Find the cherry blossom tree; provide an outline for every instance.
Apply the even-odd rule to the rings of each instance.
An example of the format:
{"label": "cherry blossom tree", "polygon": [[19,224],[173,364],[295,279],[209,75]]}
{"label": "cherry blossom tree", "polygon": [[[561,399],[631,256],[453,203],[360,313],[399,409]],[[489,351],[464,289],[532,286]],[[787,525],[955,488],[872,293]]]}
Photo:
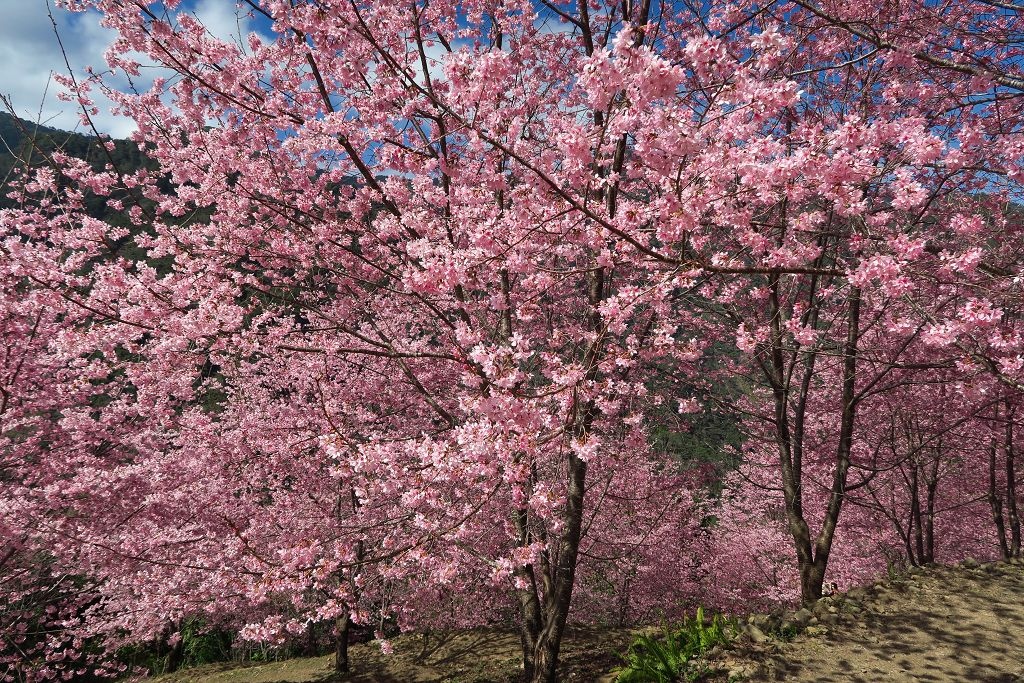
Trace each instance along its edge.
{"label": "cherry blossom tree", "polygon": [[[762,120],[759,143],[767,152],[755,165],[730,164],[744,190],[729,200],[732,222],[717,216],[707,221],[738,240],[728,253],[740,255],[749,269],[759,262],[765,274],[740,285],[731,278],[709,293],[721,318],[738,327],[738,346],[754,356],[752,381],[766,388],[761,409],[753,408],[755,435],[774,441],[778,456],[778,481],[800,569],[803,601],[818,599],[848,491],[860,409],[870,398],[904,381],[893,372],[914,362],[921,342],[935,344],[945,332],[937,320],[959,319],[954,329],[997,330],[999,305],[970,293],[978,266],[1005,286],[1014,267],[995,270],[983,261],[988,249],[980,244],[1006,226],[1007,202],[1019,192],[1020,159],[1012,131],[1020,127],[1019,108],[1002,106],[1019,95],[1018,45],[1005,34],[1018,20],[1017,13],[993,12],[973,3],[917,3],[896,7],[858,9],[836,3],[798,2],[764,11],[775,18],[786,58],[779,67],[801,90],[801,99],[782,114]],[[993,49],[984,66],[968,63],[967,49]],[[814,467],[825,481],[810,487],[804,467]],[[914,298],[915,286],[930,296]],[[823,516],[810,524],[811,509]],[[978,98],[978,88],[992,93]],[[714,241],[719,250],[730,242]]]}
{"label": "cherry blossom tree", "polygon": [[[1000,318],[1013,295],[1017,242],[993,247],[1021,178],[1019,20],[1017,10],[975,1],[853,7],[834,1],[684,3],[451,0],[406,3],[249,1],[238,6],[267,28],[232,40],[213,35],[177,1],[67,0],[70,10],[97,9],[118,38],[107,54],[108,67],[133,78],[153,62],[168,74],[140,93],[110,91],[102,73],[65,82],[87,121],[99,88],[139,127],[134,137],[157,168],[97,170],[61,155],[26,177],[21,205],[2,214],[5,272],[4,330],[28,340],[24,370],[12,356],[8,380],[20,406],[2,435],[20,514],[2,521],[51,545],[57,558],[98,582],[90,626],[113,644],[159,637],[188,614],[221,615],[248,637],[274,641],[333,620],[339,632],[338,666],[345,667],[346,627],[389,615],[408,625],[458,609],[431,586],[475,596],[503,594],[480,619],[517,617],[527,681],[555,681],[560,644],[578,585],[585,601],[614,596],[591,614],[647,615],[668,586],[699,582],[701,569],[684,552],[701,544],[688,478],[650,444],[667,402],[685,414],[702,405],[692,393],[711,354],[733,343],[741,356],[718,366],[744,376],[749,395],[732,407],[748,416],[747,477],[777,495],[747,501],[740,486],[729,505],[784,515],[804,601],[819,598],[862,446],[859,426],[878,395],[897,389],[928,348],[966,353],[958,373],[986,372],[1016,387],[1020,340]],[[106,225],[85,211],[90,195],[127,214],[128,226]],[[752,529],[735,516],[722,529]]]}
{"label": "cherry blossom tree", "polygon": [[[678,285],[674,271],[632,283],[629,254],[617,259],[615,218],[620,191],[600,178],[623,173],[625,140],[589,152],[590,139],[605,134],[600,111],[581,119],[588,95],[566,77],[596,50],[589,22],[573,35],[547,31],[521,8],[336,6],[328,23],[317,5],[252,7],[276,22],[277,42],[234,45],[213,39],[192,19],[97,3],[121,36],[110,65],[134,74],[131,48],[178,70],[173,109],[161,100],[163,82],[139,97],[113,95],[139,122],[138,138],[162,172],[93,171],[61,158],[63,178],[79,185],[51,212],[54,178],[39,170],[27,189],[44,197],[9,224],[8,252],[37,289],[76,314],[46,351],[94,380],[60,417],[35,413],[36,422],[54,421],[72,456],[55,457],[48,502],[34,522],[63,545],[89,573],[104,580],[107,632],[152,638],[204,602],[257,619],[243,634],[272,639],[321,619],[367,619],[360,607],[371,570],[391,585],[416,572],[424,580],[507,581],[520,598],[527,677],[551,681],[573,589],[583,527],[588,468],[599,476],[632,463],[617,452],[643,415],[646,392],[634,369],[641,360],[693,358],[700,345],[673,337],[680,320],[665,315],[664,293]],[[84,191],[108,197],[112,189],[133,191],[123,205],[135,226],[123,232],[82,216]],[[149,260],[117,259],[109,244],[127,232]],[[665,70],[665,61],[642,49],[635,59]],[[444,59],[431,58],[424,38],[448,47]],[[278,603],[287,594],[297,615],[286,620]],[[569,66],[549,62],[552,50],[573,56]],[[88,84],[77,84],[76,95],[86,104]],[[640,48],[639,32],[622,49]],[[487,34],[490,45],[467,42]]]}

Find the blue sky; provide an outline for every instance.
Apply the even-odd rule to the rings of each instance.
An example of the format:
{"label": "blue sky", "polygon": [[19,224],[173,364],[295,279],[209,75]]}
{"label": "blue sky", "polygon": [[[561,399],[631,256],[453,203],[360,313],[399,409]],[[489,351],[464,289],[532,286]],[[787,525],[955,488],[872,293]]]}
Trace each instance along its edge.
{"label": "blue sky", "polygon": [[[52,72],[67,73],[48,12],[52,13],[72,67],[80,75],[86,66],[93,66],[99,72],[106,68],[102,54],[112,41],[113,33],[99,26],[99,16],[95,13],[71,13],[54,6],[52,0],[0,0],[0,65],[0,93],[11,98],[17,116],[55,127],[72,130],[80,128],[78,113],[72,104],[59,101],[56,96],[60,88],[51,78]],[[182,9],[197,15],[214,34],[223,38],[238,34],[240,23],[235,0],[187,0]],[[107,102],[98,97],[97,104],[101,111],[95,120],[102,132],[118,137],[125,137],[134,128],[129,121],[111,116]],[[143,69],[144,86],[159,73],[157,69]],[[241,27],[245,33],[255,28],[251,21],[242,16]],[[115,80],[115,86],[125,87],[127,82]]]}
{"label": "blue sky", "polygon": [[[97,12],[73,13],[56,7],[53,0],[0,0],[0,94],[11,98],[16,114],[28,120],[67,130],[80,130],[79,113],[73,104],[58,100],[59,85],[52,80],[52,73],[67,73],[50,14],[66,50],[69,62],[76,75],[83,75],[86,66],[93,66],[98,73],[107,70],[103,54],[114,38],[113,32],[101,27]],[[268,37],[270,32],[269,22],[263,17],[251,18],[249,8],[239,9],[237,0],[183,0],[176,13],[187,12],[194,15],[218,38],[235,41],[254,30]],[[131,133],[134,127],[131,121],[110,114],[110,104],[99,92],[93,92],[100,113],[92,118],[100,131],[121,138]],[[158,75],[171,76],[169,72],[154,66],[143,67],[141,78],[135,79],[137,87],[145,90]],[[107,79],[107,83],[121,90],[128,90],[128,82],[123,74]],[[544,13],[547,30],[568,30],[549,13]],[[159,14],[160,1],[152,0],[148,4]]]}

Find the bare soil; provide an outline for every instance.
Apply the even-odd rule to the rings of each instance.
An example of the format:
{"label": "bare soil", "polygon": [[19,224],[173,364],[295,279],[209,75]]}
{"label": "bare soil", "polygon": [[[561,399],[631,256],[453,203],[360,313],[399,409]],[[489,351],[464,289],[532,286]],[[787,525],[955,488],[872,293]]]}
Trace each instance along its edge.
{"label": "bare soil", "polygon": [[970,567],[931,568],[836,598],[837,614],[819,608],[812,624],[788,643],[778,637],[750,647],[745,657],[739,647],[734,660],[725,662],[720,680],[739,680],[803,683],[870,683],[916,681],[931,683],[1024,683],[1024,565],[1000,563],[977,566],[969,562]]}

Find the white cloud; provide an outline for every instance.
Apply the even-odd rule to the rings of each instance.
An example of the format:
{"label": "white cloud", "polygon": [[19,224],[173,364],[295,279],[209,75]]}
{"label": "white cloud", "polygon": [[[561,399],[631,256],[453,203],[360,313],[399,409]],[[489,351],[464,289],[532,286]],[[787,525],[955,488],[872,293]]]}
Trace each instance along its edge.
{"label": "white cloud", "polygon": [[212,36],[222,41],[233,43],[246,48],[245,38],[252,30],[250,17],[241,14],[233,2],[226,0],[198,0],[192,13],[206,28]]}
{"label": "white cloud", "polygon": [[[56,94],[63,89],[52,78],[53,73],[66,74],[68,70],[50,17],[51,13],[72,70],[77,78],[83,78],[86,67],[94,67],[99,73],[108,69],[102,55],[115,37],[113,31],[101,27],[97,12],[73,13],[54,6],[47,0],[1,0],[4,21],[0,23],[0,93],[11,98],[17,116],[62,129],[83,130],[75,103],[59,101]],[[197,0],[181,10],[195,15],[216,38],[245,46],[245,38],[254,28],[250,18],[240,13],[234,0]],[[125,137],[135,129],[134,123],[128,119],[110,114],[111,104],[101,93],[94,90],[91,94],[100,113],[92,118],[99,130],[115,137]],[[156,76],[170,76],[169,71],[136,56],[143,65],[141,77],[131,79],[137,89],[149,88]],[[127,92],[132,85],[122,72],[107,79],[108,86]]]}
{"label": "white cloud", "polygon": [[[57,100],[61,87],[51,79],[53,73],[67,74],[68,70],[48,12],[52,14],[69,62],[77,78],[83,77],[85,66],[94,66],[99,70],[106,67],[101,54],[113,40],[112,32],[101,27],[97,13],[73,14],[55,7],[48,7],[46,0],[28,0],[4,9],[4,20],[0,25],[0,63],[5,64],[0,80],[0,93],[10,97],[18,116],[59,128],[80,130],[79,112],[75,104]],[[119,137],[127,135],[133,128],[132,123],[109,114],[110,103],[98,94],[97,105],[101,111],[94,119],[101,131]]]}

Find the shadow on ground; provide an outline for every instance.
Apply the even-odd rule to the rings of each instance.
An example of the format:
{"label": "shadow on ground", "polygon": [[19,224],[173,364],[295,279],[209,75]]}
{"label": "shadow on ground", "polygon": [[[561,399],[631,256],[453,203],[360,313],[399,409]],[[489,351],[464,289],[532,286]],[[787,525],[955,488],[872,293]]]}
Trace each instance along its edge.
{"label": "shadow on ground", "polygon": [[769,669],[773,680],[824,683],[877,683],[889,681],[918,681],[928,683],[1024,683],[1024,589],[1024,572],[1020,566],[997,564],[974,569],[937,569],[889,583],[873,591],[864,601],[865,612],[846,616],[823,635],[803,636],[779,648],[770,658]]}
{"label": "shadow on ground", "polygon": [[[441,683],[445,682],[472,683],[514,683],[519,680],[521,671],[520,641],[517,632],[498,629],[476,629],[467,631],[415,633],[402,636],[393,640],[394,654],[385,656],[375,644],[354,645],[349,652],[354,672],[344,676],[334,674],[332,657],[295,659],[256,666],[230,668],[224,665],[200,667],[157,678],[152,683],[342,683]],[[620,662],[617,652],[624,650],[635,634],[631,629],[569,629],[562,651],[563,680],[589,683],[600,679]]]}

